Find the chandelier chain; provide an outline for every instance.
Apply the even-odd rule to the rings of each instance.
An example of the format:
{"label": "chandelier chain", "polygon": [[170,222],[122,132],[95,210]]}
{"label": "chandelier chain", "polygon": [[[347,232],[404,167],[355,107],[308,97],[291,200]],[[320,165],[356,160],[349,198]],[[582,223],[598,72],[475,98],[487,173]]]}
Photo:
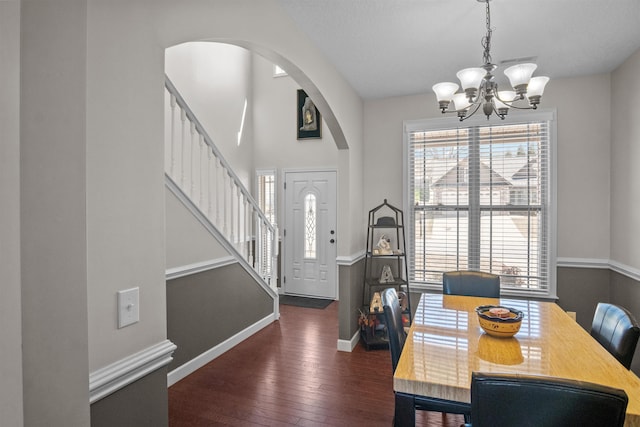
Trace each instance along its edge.
{"label": "chandelier chain", "polygon": [[489,0],[486,0],[486,27],[487,33],[482,39],[481,43],[484,49],[483,56],[483,60],[484,64],[490,64],[492,60],[490,53],[492,31],[491,27],[490,18],[490,9]]}

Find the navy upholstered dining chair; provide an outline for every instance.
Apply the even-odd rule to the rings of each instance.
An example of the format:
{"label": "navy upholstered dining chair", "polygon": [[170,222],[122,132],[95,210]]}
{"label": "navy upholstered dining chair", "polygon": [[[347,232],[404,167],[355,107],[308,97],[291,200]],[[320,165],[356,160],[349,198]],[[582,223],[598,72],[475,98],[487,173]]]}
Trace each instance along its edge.
{"label": "navy upholstered dining chair", "polygon": [[465,425],[471,427],[562,427],[569,426],[592,427],[621,427],[624,423],[628,398],[627,394],[621,390],[597,384],[552,377],[530,376],[523,375],[473,372],[471,384],[471,423]]}
{"label": "navy upholstered dining chair", "polygon": [[608,303],[598,303],[595,311],[590,334],[621,363],[628,369],[630,369],[640,334],[640,328],[634,316],[626,309],[620,306]]}
{"label": "navy upholstered dining chair", "polygon": [[500,276],[489,273],[477,271],[469,271],[463,270],[461,271],[452,271],[443,273],[443,294],[448,295],[459,295],[481,297],[500,298]]}
{"label": "navy upholstered dining chair", "polygon": [[[470,404],[464,403],[456,402],[422,396],[412,395],[396,392],[396,406],[394,418],[394,425],[398,423],[400,417],[413,416],[413,423],[409,422],[409,424],[415,424],[415,410],[420,410],[459,414],[464,415],[465,421],[469,421],[470,411]],[[407,335],[403,326],[401,309],[397,293],[394,287],[383,290],[381,297],[384,317],[388,335],[392,364],[392,370],[395,372]],[[398,401],[409,402],[414,409],[413,411],[404,411],[398,406]],[[407,425],[406,418],[404,425]]]}

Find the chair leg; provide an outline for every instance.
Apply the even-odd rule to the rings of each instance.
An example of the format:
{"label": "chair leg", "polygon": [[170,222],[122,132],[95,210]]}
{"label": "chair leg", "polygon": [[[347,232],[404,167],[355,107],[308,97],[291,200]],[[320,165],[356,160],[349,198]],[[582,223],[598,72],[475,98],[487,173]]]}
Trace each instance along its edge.
{"label": "chair leg", "polygon": [[415,407],[414,396],[402,393],[395,393],[395,404],[394,423],[394,427],[415,427]]}

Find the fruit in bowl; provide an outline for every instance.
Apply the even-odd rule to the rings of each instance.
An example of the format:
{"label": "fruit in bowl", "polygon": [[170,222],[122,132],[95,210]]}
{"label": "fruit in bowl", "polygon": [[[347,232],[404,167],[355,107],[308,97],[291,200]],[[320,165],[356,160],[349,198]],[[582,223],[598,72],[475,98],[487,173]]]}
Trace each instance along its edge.
{"label": "fruit in bowl", "polygon": [[495,337],[513,337],[520,329],[523,317],[523,312],[511,308],[499,306],[485,305],[476,308],[479,323],[483,330],[488,334]]}

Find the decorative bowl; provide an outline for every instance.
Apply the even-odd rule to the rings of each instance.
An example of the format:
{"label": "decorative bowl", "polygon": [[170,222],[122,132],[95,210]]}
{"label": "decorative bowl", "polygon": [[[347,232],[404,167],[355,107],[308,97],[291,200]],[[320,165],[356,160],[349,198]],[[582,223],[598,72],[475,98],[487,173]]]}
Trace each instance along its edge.
{"label": "decorative bowl", "polygon": [[508,307],[489,305],[476,307],[476,312],[478,316],[479,323],[481,327],[487,334],[495,337],[506,338],[514,336],[519,331],[523,316],[523,312]]}

